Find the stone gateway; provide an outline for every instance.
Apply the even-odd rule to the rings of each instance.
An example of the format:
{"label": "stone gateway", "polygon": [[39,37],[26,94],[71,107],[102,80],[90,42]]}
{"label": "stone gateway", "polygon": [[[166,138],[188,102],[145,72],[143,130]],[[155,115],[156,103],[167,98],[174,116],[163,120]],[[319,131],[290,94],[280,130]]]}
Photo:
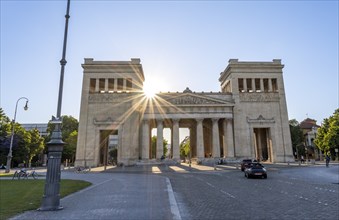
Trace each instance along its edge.
{"label": "stone gateway", "polygon": [[[283,78],[281,60],[275,59],[271,62],[242,62],[235,59],[230,59],[227,67],[220,75],[219,80],[221,88],[220,92],[195,92],[187,88],[182,92],[159,93],[152,97],[147,97],[142,90],[145,79],[140,59],[131,59],[131,61],[95,61],[87,57],[82,66],[84,70],[77,148],[75,165],[95,166],[106,165],[112,161],[126,165],[132,165],[142,162],[160,161],[163,157],[164,128],[170,128],[170,139],[171,147],[166,160],[180,162],[180,151],[179,128],[187,128],[189,132],[191,155],[195,162],[204,163],[221,158],[231,161],[248,158],[272,162],[286,162],[293,161],[293,157],[290,134]],[[156,147],[151,147],[152,129],[156,129]]]}

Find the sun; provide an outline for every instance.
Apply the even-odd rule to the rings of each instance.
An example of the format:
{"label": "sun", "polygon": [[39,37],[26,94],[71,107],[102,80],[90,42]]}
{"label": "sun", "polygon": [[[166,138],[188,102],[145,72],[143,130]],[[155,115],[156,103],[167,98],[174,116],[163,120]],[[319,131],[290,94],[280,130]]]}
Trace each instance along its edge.
{"label": "sun", "polygon": [[153,85],[155,84],[150,83],[146,81],[145,81],[143,85],[143,91],[146,97],[149,98],[154,98],[154,97],[157,92],[157,88]]}

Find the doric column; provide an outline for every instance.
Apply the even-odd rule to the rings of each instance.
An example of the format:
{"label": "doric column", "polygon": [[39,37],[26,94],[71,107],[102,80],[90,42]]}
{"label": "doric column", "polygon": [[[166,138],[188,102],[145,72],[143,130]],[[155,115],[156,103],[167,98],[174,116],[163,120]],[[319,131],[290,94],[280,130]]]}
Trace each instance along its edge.
{"label": "doric column", "polygon": [[108,80],[109,79],[105,78],[105,84],[104,88],[105,92],[108,92]]}
{"label": "doric column", "polygon": [[161,158],[163,155],[163,120],[159,119],[157,119],[157,136],[156,157],[157,159],[161,159]]}
{"label": "doric column", "polygon": [[116,91],[114,92],[118,91],[118,78],[115,78],[114,81],[114,86],[113,91]]}
{"label": "doric column", "polygon": [[150,140],[150,136],[149,121],[147,120],[143,120],[142,126],[143,124],[142,131],[142,159],[149,159],[149,154]]}
{"label": "doric column", "polygon": [[172,119],[173,125],[173,129],[172,127],[173,133],[173,140],[172,144],[173,152],[173,157],[171,157],[175,160],[179,160],[180,159],[180,155],[179,138],[179,119]]}
{"label": "doric column", "polygon": [[224,132],[222,142],[223,140],[222,144],[223,142],[223,156],[225,159],[228,155],[228,151],[227,138],[227,121],[226,117],[223,121],[223,130]]}
{"label": "doric column", "polygon": [[246,78],[243,78],[243,84],[244,92],[247,92],[247,82]]}
{"label": "doric column", "polygon": [[260,91],[263,92],[264,92],[264,85],[263,78],[260,78]]}
{"label": "doric column", "polygon": [[270,77],[268,80],[268,91],[271,92],[272,92],[272,80]]}
{"label": "doric column", "polygon": [[220,148],[219,135],[218,120],[220,119],[214,119],[213,117],[212,122],[212,142],[213,148],[212,157],[217,158],[215,157],[220,157]]}
{"label": "doric column", "polygon": [[200,158],[204,158],[204,146],[203,142],[204,144],[203,135],[203,124],[202,126],[203,119],[196,119],[197,123],[196,132],[197,139],[196,143],[197,147],[197,157]]}
{"label": "doric column", "polygon": [[255,92],[256,92],[255,83],[255,78],[252,78],[251,81],[252,87],[252,91]]}
{"label": "doric column", "polygon": [[226,126],[225,129],[225,134],[227,149],[227,156],[232,158],[232,157],[236,156],[234,155],[234,151],[233,134],[233,128],[232,119],[225,119]]}
{"label": "doric column", "polygon": [[123,78],[123,87],[122,91],[127,91],[126,80],[127,82],[126,78]]}
{"label": "doric column", "polygon": [[99,91],[99,79],[96,79],[95,92],[98,93]]}

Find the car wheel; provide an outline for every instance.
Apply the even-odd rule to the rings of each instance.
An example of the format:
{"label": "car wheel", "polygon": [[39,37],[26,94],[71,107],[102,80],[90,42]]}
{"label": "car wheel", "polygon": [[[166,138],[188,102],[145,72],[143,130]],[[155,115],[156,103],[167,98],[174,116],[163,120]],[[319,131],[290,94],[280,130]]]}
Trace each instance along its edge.
{"label": "car wheel", "polygon": [[267,179],[267,175],[262,176],[265,178],[263,179]]}
{"label": "car wheel", "polygon": [[247,173],[244,173],[244,176],[247,177]]}
{"label": "car wheel", "polygon": [[249,180],[250,176],[250,175],[246,173],[246,176]]}

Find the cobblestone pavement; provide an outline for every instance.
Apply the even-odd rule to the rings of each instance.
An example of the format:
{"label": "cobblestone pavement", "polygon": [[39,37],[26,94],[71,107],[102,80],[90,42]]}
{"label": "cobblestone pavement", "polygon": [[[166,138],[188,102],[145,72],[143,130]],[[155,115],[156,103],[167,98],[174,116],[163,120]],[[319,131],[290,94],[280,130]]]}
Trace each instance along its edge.
{"label": "cobblestone pavement", "polygon": [[115,219],[119,220],[124,219],[165,219],[180,219],[180,217],[169,180],[163,176],[155,175],[150,175],[111,173],[98,173],[76,174],[72,171],[67,173],[62,173],[62,178],[67,179],[80,179],[90,181],[93,185],[83,190],[63,198],[60,203],[63,209],[58,211],[29,211],[14,217],[11,219],[21,220],[25,219],[30,220],[44,219],[48,220],[53,219],[57,220],[62,219],[72,220],[79,219],[105,219],[110,220]]}
{"label": "cobblestone pavement", "polygon": [[268,179],[248,179],[244,177],[244,173],[236,169],[225,169],[221,166],[218,166],[219,172],[184,172],[180,174],[171,172],[164,172],[163,174],[170,178],[182,219],[289,219],[318,219],[335,220],[339,219],[339,166],[333,166],[329,168],[321,167],[302,167],[286,168],[268,167]]}

